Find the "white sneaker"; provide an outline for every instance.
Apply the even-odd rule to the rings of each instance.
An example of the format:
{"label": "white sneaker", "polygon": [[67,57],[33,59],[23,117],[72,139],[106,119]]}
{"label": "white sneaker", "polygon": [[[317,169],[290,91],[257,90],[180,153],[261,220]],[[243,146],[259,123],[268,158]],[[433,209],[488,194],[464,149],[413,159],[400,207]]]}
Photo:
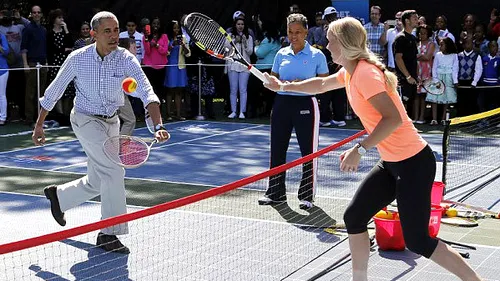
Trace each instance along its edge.
{"label": "white sneaker", "polygon": [[332,124],[337,126],[340,127],[346,126],[346,122],[344,121],[338,121],[332,120],[331,122]]}
{"label": "white sneaker", "polygon": [[299,208],[303,210],[307,210],[312,208],[313,207],[313,203],[309,201],[304,200],[300,200],[299,204]]}
{"label": "white sneaker", "polygon": [[319,126],[322,127],[326,127],[331,126],[331,123],[329,122],[319,122]]}
{"label": "white sneaker", "polygon": [[245,116],[243,112],[240,112],[239,117],[239,119],[245,119]]}
{"label": "white sneaker", "polygon": [[236,113],[234,112],[232,112],[228,117],[228,118],[233,119],[236,117]]}

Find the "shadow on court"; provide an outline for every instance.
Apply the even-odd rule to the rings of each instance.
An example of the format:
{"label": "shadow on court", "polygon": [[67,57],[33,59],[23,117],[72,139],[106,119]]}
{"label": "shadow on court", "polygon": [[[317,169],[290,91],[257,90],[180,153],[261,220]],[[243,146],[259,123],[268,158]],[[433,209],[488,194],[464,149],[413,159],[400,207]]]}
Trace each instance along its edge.
{"label": "shadow on court", "polygon": [[28,268],[36,273],[36,276],[44,280],[58,281],[73,280],[93,280],[98,281],[103,280],[132,280],[129,278],[128,261],[128,255],[106,252],[92,244],[69,239],[60,241],[63,243],[80,250],[87,251],[87,255],[88,259],[82,262],[77,263],[70,267],[70,272],[75,278],[67,279],[62,277],[54,273],[44,270],[39,265],[32,265]]}

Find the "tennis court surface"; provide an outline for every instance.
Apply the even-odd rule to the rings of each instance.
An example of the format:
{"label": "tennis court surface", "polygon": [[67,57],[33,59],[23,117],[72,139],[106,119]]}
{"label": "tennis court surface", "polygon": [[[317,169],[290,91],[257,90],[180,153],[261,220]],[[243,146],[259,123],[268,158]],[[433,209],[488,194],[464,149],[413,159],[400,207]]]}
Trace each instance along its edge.
{"label": "tennis court surface", "polygon": [[[100,204],[98,199],[66,212],[67,224],[63,229],[51,218],[49,202],[42,195],[44,185],[61,183],[77,178],[86,172],[85,156],[77,140],[69,140],[38,147],[0,152],[0,209],[2,220],[0,244],[10,243],[30,238],[61,231],[62,240],[0,255],[0,280],[309,280],[349,252],[347,237],[342,228],[342,215],[359,182],[378,159],[376,151],[372,150],[362,160],[360,172],[355,174],[341,173],[338,169],[340,153],[359,141],[356,130],[320,129],[320,147],[327,152],[316,158],[318,162],[317,180],[318,184],[316,207],[307,211],[298,209],[297,190],[303,172],[298,145],[292,136],[287,160],[291,163],[280,171],[286,171],[288,202],[275,206],[258,206],[257,201],[269,184],[269,126],[257,124],[187,121],[165,124],[173,137],[170,141],[155,147],[148,162],[144,166],[126,171],[128,212],[141,217],[129,222],[130,234],[119,238],[132,252],[128,255],[108,253],[94,246],[99,227],[91,226],[100,219]],[[471,254],[468,262],[487,280],[500,280],[500,222],[494,219],[481,219],[477,227],[467,228],[442,225],[438,236],[447,240],[475,246],[476,250],[453,246],[462,252]],[[370,259],[369,280],[458,280],[443,269],[423,258],[408,251],[380,251],[375,244]],[[455,200],[481,184],[488,183],[464,201],[500,212],[498,170],[492,171],[444,196]],[[440,181],[443,156],[442,134],[422,135],[430,144],[438,162],[436,181]],[[347,259],[317,280],[350,280],[351,262]],[[475,157],[491,159],[496,150],[477,149]],[[481,140],[489,146],[498,148],[500,141],[494,134]],[[470,137],[461,136],[452,140],[464,147],[471,143]],[[454,164],[465,157],[457,157],[452,148],[449,152],[449,163]],[[136,130],[134,134],[146,138],[150,136],[146,128]],[[473,163],[459,162],[462,169],[478,166]],[[65,234],[75,229],[78,234],[69,238]],[[495,168],[498,162],[482,163]],[[340,227],[335,231],[329,231],[334,224]]]}

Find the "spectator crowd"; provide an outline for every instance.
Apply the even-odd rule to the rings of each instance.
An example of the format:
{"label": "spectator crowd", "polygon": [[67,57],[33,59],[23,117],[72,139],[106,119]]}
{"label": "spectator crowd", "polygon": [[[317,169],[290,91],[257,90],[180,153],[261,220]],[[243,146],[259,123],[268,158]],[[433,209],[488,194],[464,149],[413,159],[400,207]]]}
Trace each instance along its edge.
{"label": "spectator crowd", "polygon": [[[384,15],[382,7],[372,6],[370,10],[370,21],[364,25],[368,35],[368,48],[384,60],[388,69],[398,74],[401,97],[409,115],[416,124],[442,125],[451,106],[457,116],[463,116],[500,107],[500,83],[500,54],[497,49],[500,42],[500,10],[492,8],[490,18],[478,18],[472,14],[464,15],[462,23],[449,23],[460,26],[460,34],[453,34],[449,31],[447,18],[444,14],[430,20],[416,11],[401,11],[393,15]],[[155,17],[138,19],[132,16],[120,20],[121,29],[120,38],[135,42],[134,52],[162,103],[162,115],[165,120],[183,120],[195,117],[200,110],[209,119],[220,115],[240,119],[270,116],[275,93],[268,90],[240,64],[220,60],[207,55],[194,46],[181,24],[183,19],[166,19]],[[37,116],[38,90],[42,96],[45,89],[57,75],[60,67],[70,52],[94,43],[90,23],[82,22],[76,33],[66,25],[63,10],[57,9],[45,13],[40,6],[32,6],[30,12],[7,8],[0,11],[0,125],[19,120],[32,127]],[[227,31],[243,56],[263,72],[270,73],[276,55],[281,48],[289,45],[286,26],[283,22],[261,19],[258,15],[247,17],[243,11],[234,11],[232,25],[227,27]],[[320,126],[346,126],[346,120],[353,116],[348,106],[345,90],[337,90],[318,95],[320,110]],[[334,6],[315,13],[315,22],[310,23],[306,40],[308,44],[322,51],[327,59],[329,74],[335,73],[340,68],[333,63],[327,48],[326,30],[329,23],[336,20],[338,15]],[[60,123],[69,123],[69,116],[77,88],[71,83],[49,117]],[[428,94],[418,83],[431,77],[441,79],[446,85],[445,93],[439,96]],[[144,118],[144,109],[139,99],[128,96],[137,120]],[[224,108],[214,106],[214,98],[223,98]],[[288,13],[302,13],[298,5],[291,5]],[[198,92],[203,98],[202,109],[198,108]],[[197,65],[200,61],[203,65],[200,72]],[[197,88],[201,79],[201,89]]]}

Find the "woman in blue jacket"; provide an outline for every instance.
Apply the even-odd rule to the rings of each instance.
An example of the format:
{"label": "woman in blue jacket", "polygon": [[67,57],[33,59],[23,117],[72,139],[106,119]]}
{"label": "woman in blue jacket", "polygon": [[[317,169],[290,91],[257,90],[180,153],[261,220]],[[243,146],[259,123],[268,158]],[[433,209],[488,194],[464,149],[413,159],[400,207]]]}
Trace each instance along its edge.
{"label": "woman in blue jacket", "polygon": [[[257,58],[255,65],[256,68],[262,71],[270,74],[275,57],[281,46],[278,30],[277,26],[271,22],[264,22],[261,27],[265,38],[260,42],[256,41],[254,51]],[[250,95],[261,95],[252,99],[258,104],[262,104],[263,101],[265,105],[263,115],[268,117],[270,114],[276,93],[264,87],[264,85],[258,81],[253,81],[257,78],[251,77],[253,84],[258,85],[255,92]]]}
{"label": "woman in blue jacket", "polygon": [[7,107],[6,90],[7,82],[9,74],[8,69],[9,67],[7,61],[7,56],[9,52],[9,46],[5,35],[1,34],[0,35],[1,44],[0,49],[0,126],[3,126],[5,124],[7,117]]}

